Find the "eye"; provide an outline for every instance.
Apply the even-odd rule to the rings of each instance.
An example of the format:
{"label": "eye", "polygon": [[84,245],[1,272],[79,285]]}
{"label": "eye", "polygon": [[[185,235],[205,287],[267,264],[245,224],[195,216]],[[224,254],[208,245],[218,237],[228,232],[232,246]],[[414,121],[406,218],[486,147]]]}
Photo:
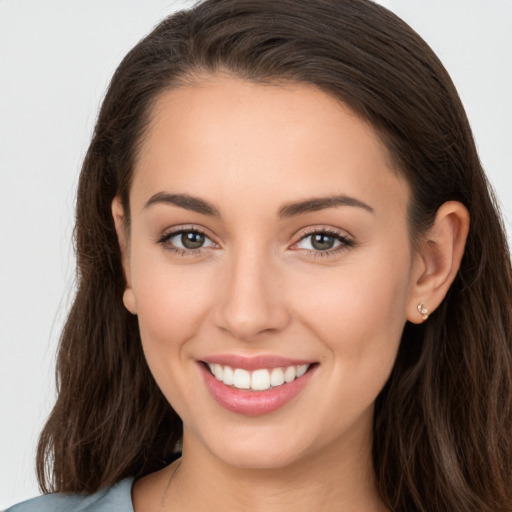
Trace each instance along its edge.
{"label": "eye", "polygon": [[165,248],[173,251],[185,253],[190,251],[197,252],[201,249],[216,246],[216,244],[204,233],[196,229],[181,229],[164,234],[165,235],[158,241],[165,246]]}
{"label": "eye", "polygon": [[174,245],[188,249],[197,249],[203,246],[206,240],[206,236],[202,233],[191,231],[186,231],[176,235],[171,238],[170,241]]}
{"label": "eye", "polygon": [[340,233],[323,230],[309,233],[304,236],[295,244],[293,248],[307,251],[329,253],[335,252],[354,245],[353,241],[346,236]]}

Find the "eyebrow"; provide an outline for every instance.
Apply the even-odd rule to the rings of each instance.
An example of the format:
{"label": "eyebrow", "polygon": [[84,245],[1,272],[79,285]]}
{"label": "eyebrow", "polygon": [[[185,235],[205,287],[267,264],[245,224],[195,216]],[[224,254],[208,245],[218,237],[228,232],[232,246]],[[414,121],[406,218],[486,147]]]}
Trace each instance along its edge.
{"label": "eyebrow", "polygon": [[299,202],[290,203],[283,206],[279,211],[279,217],[284,218],[291,217],[317,211],[325,209],[343,206],[357,207],[366,210],[371,213],[376,213],[372,207],[358,199],[344,195],[335,195],[332,196],[307,199]]}
{"label": "eyebrow", "polygon": [[[278,216],[281,218],[288,218],[325,209],[343,206],[357,207],[368,211],[374,214],[374,208],[356,198],[344,195],[335,195],[326,197],[310,198],[299,202],[295,202],[286,204],[279,209]],[[216,207],[204,200],[187,194],[172,194],[164,192],[158,192],[151,197],[146,203],[144,207],[145,209],[155,204],[168,204],[180,207],[200,214],[217,217],[220,217],[220,212]]]}
{"label": "eyebrow", "polygon": [[209,203],[196,197],[186,194],[171,194],[164,192],[160,192],[153,195],[146,203],[144,207],[145,209],[155,204],[169,204],[202,214],[216,217],[220,216],[219,210]]}

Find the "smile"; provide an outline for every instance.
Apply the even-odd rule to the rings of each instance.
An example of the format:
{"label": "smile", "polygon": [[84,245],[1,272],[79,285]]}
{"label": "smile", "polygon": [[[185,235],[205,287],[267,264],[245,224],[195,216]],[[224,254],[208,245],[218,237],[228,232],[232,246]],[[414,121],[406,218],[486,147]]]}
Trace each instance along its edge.
{"label": "smile", "polygon": [[250,371],[240,368],[235,368],[225,365],[208,363],[208,367],[215,378],[227,386],[233,386],[233,388],[257,391],[263,391],[281,386],[286,383],[290,383],[305,374],[309,368],[311,364],[295,365],[291,365],[286,367],[268,368],[270,369],[263,368]]}
{"label": "smile", "polygon": [[269,356],[248,358],[224,355],[215,357],[209,357],[207,361],[199,361],[198,367],[202,375],[207,389],[216,402],[224,408],[231,412],[248,416],[257,416],[267,414],[280,409],[297,397],[308,384],[317,372],[319,366],[318,362],[310,362]]}

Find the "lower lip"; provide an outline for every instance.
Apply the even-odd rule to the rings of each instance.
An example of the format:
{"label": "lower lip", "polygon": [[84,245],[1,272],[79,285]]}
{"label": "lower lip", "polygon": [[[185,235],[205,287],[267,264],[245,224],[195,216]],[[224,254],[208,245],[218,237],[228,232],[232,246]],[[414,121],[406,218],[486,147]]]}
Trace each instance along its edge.
{"label": "lower lip", "polygon": [[256,416],[266,414],[277,410],[285,405],[298,395],[308,382],[314,372],[316,365],[310,369],[302,376],[289,383],[263,391],[251,391],[238,389],[232,386],[228,386],[217,380],[203,363],[199,363],[205,382],[206,386],[213,397],[222,407],[232,412],[249,416]]}

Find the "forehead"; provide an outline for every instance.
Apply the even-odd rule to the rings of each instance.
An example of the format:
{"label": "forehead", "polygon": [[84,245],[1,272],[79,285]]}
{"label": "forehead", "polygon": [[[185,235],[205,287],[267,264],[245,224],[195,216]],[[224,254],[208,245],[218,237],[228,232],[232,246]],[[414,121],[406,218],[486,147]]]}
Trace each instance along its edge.
{"label": "forehead", "polygon": [[147,130],[136,161],[133,188],[146,195],[170,188],[175,192],[187,192],[192,185],[196,194],[216,195],[213,199],[230,201],[259,194],[281,202],[303,196],[334,194],[361,194],[372,190],[382,193],[399,191],[403,203],[405,185],[391,164],[391,158],[372,127],[341,102],[313,86],[304,84],[262,84],[224,76],[213,76],[163,93],[154,104]]}

